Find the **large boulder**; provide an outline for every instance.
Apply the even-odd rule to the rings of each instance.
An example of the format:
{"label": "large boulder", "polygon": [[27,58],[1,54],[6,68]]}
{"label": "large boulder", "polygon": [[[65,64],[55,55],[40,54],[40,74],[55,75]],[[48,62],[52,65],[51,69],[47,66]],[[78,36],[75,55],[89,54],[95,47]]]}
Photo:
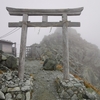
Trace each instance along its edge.
{"label": "large boulder", "polygon": [[15,56],[11,55],[10,54],[7,58],[6,62],[6,66],[11,69],[16,69],[17,67],[17,58]]}
{"label": "large boulder", "polygon": [[52,59],[47,59],[44,61],[43,68],[45,70],[56,70],[56,61]]}
{"label": "large boulder", "polygon": [[0,70],[7,71],[10,69],[14,69],[12,70],[17,69],[17,59],[14,55],[10,54],[7,54],[0,51]]}

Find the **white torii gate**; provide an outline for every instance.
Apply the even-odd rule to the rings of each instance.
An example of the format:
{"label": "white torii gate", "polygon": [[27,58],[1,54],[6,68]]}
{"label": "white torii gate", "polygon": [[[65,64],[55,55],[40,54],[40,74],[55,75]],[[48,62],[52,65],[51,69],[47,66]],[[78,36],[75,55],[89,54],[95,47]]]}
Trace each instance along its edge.
{"label": "white torii gate", "polygon": [[[7,7],[6,9],[7,9],[10,15],[19,16],[23,16],[23,21],[19,22],[15,22],[9,23],[9,27],[22,27],[21,40],[20,51],[19,66],[18,70],[19,68],[19,77],[22,81],[23,80],[24,74],[25,58],[26,50],[26,46],[27,32],[27,28],[30,27],[62,27],[63,49],[63,76],[64,80],[69,79],[69,53],[68,36],[68,32],[66,35],[67,27],[80,27],[80,22],[71,22],[67,20],[67,16],[76,16],[80,15],[83,9],[83,7],[79,8],[71,9],[19,9]],[[43,16],[42,18],[42,22],[32,22],[28,21],[28,16]],[[48,16],[62,16],[62,21],[58,22],[48,22]]]}

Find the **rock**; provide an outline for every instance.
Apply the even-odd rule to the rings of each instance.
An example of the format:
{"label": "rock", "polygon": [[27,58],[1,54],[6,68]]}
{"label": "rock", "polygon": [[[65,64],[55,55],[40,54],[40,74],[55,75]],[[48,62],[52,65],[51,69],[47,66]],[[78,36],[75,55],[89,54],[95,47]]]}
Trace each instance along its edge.
{"label": "rock", "polygon": [[22,94],[20,93],[21,94],[17,94],[16,99],[18,100],[22,100]]}
{"label": "rock", "polygon": [[31,81],[30,80],[26,80],[26,82],[24,83],[26,86],[30,86],[31,85]]}
{"label": "rock", "polygon": [[26,99],[26,95],[23,91],[22,96],[22,100],[25,100]]}
{"label": "rock", "polygon": [[12,99],[12,95],[9,93],[8,93],[5,95],[6,99],[4,100],[11,100]]}
{"label": "rock", "polygon": [[76,87],[79,87],[83,85],[81,83],[77,83],[73,85]]}
{"label": "rock", "polygon": [[[24,79],[22,80],[24,81],[20,80],[19,80],[18,76],[16,76],[18,73],[18,71],[9,71],[4,73],[1,75],[0,73],[0,78],[1,76],[0,81],[0,86],[1,84],[0,91],[1,89],[0,94],[0,100],[26,100],[26,97],[28,99],[27,100],[30,100],[30,93],[29,95],[31,88],[32,90],[32,88],[33,83],[32,85],[33,77],[29,77],[31,76],[27,74],[28,75],[24,75],[30,78],[28,80]],[[17,83],[15,83],[15,80],[17,80]],[[4,96],[5,94],[5,98]],[[25,96],[29,96],[27,97]]]}
{"label": "rock", "polygon": [[12,75],[11,74],[13,73],[10,72],[9,74],[9,72],[5,74],[5,80],[9,81],[10,80],[12,79]]}
{"label": "rock", "polygon": [[30,96],[30,92],[26,92],[26,100],[30,100],[31,99]]}
{"label": "rock", "polygon": [[64,99],[65,100],[65,99],[68,100],[66,99],[71,100],[83,100],[84,99],[89,100],[87,99],[92,100],[96,100],[97,99],[97,95],[96,97],[95,92],[94,94],[89,92],[87,92],[87,89],[83,83],[80,83],[80,81],[76,81],[76,78],[74,77],[70,77],[73,79],[66,82],[66,80],[62,80],[61,76],[59,79],[57,76],[56,83],[57,87],[57,91],[60,96],[62,100]]}
{"label": "rock", "polygon": [[96,99],[95,95],[91,94],[93,93],[86,92],[86,94],[90,100],[95,100]]}
{"label": "rock", "polygon": [[2,85],[2,89],[1,89],[3,93],[6,93],[8,88],[4,85]]}
{"label": "rock", "polygon": [[72,90],[73,89],[68,89],[67,92],[70,96],[71,98],[74,93]]}
{"label": "rock", "polygon": [[61,94],[61,98],[64,99],[70,99],[70,97],[68,93],[63,91]]}
{"label": "rock", "polygon": [[6,56],[2,54],[2,61],[8,60],[7,59],[7,57]]}
{"label": "rock", "polygon": [[78,100],[78,98],[76,94],[74,94],[71,99],[72,100]]}
{"label": "rock", "polygon": [[7,67],[2,64],[0,64],[0,70],[5,71],[5,72],[10,71]]}
{"label": "rock", "polygon": [[56,61],[52,59],[46,59],[46,60],[43,65],[43,69],[46,70],[56,70]]}
{"label": "rock", "polygon": [[11,69],[17,69],[17,60],[14,56],[10,55],[9,56],[8,58],[7,56],[6,65],[7,67]]}
{"label": "rock", "polygon": [[20,92],[20,87],[16,87],[14,88],[8,88],[7,92]]}
{"label": "rock", "polygon": [[31,90],[31,86],[23,86],[22,88],[21,86],[21,91],[27,91]]}
{"label": "rock", "polygon": [[4,93],[0,91],[0,100],[5,100],[5,98]]}
{"label": "rock", "polygon": [[18,84],[10,84],[6,85],[9,89],[10,88],[18,87]]}

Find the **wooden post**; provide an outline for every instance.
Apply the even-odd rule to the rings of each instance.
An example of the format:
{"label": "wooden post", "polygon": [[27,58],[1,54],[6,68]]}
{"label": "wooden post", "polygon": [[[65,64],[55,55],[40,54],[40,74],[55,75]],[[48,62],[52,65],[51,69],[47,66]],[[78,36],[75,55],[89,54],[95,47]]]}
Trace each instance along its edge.
{"label": "wooden post", "polygon": [[63,76],[64,80],[69,79],[69,51],[68,38],[68,31],[67,33],[68,29],[67,16],[67,15],[65,12],[62,16],[62,20],[64,24],[63,23],[62,32],[63,46],[63,73],[64,75]]}
{"label": "wooden post", "polygon": [[20,48],[20,53],[19,66],[18,70],[19,72],[19,77],[22,81],[24,77],[24,71],[25,61],[26,47],[26,43],[27,31],[27,27],[28,15],[27,14],[23,14],[23,19],[22,30],[21,37],[21,41],[20,45],[21,43]]}
{"label": "wooden post", "polygon": [[42,22],[48,22],[48,16],[44,15],[46,16],[42,16]]}

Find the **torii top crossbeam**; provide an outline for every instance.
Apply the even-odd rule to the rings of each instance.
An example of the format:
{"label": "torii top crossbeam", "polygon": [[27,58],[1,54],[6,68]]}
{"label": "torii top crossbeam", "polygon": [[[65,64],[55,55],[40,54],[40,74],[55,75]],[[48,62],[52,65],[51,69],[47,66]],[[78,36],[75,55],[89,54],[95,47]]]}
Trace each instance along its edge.
{"label": "torii top crossbeam", "polygon": [[6,8],[8,11],[10,15],[22,16],[24,13],[27,14],[29,15],[27,16],[34,16],[32,15],[37,16],[38,15],[39,16],[43,15],[54,16],[60,16],[64,13],[67,13],[67,16],[75,16],[80,15],[83,9],[83,7],[71,9],[20,9],[7,7]]}

